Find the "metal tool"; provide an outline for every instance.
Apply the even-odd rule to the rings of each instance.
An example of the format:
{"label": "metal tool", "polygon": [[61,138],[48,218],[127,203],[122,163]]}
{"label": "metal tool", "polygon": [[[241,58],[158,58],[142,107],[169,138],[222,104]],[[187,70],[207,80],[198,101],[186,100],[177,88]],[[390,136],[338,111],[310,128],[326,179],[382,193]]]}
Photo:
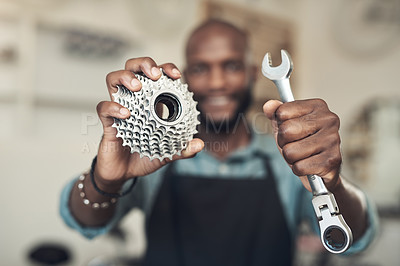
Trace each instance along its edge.
{"label": "metal tool", "polygon": [[161,161],[167,158],[171,159],[175,155],[181,155],[181,151],[186,148],[189,142],[193,139],[193,135],[197,132],[196,127],[200,123],[198,119],[199,111],[196,109],[197,103],[193,98],[193,93],[188,90],[188,85],[183,83],[179,80],[173,80],[164,74],[159,79],[154,81],[141,74],[135,74],[137,79],[141,82],[142,86],[141,90],[133,92],[121,85],[117,85],[118,91],[112,95],[114,100],[131,111],[131,116],[126,119],[122,119],[114,118],[114,124],[111,126],[117,129],[117,136],[123,140],[122,146],[130,147],[131,153],[138,152],[141,158],[145,156],[150,158],[150,160],[157,159]]}
{"label": "metal tool", "polygon": [[[327,250],[333,253],[342,253],[348,249],[352,243],[353,238],[351,230],[340,213],[334,195],[328,191],[321,177],[317,175],[307,175],[307,177],[311,187],[313,195],[312,203],[317,217],[319,221],[319,225],[321,230],[321,239],[324,246]],[[295,101],[291,89],[289,78],[293,69],[293,64],[289,54],[285,50],[281,50],[282,63],[278,66],[274,67],[272,66],[271,57],[269,53],[266,54],[262,63],[262,72],[264,76],[274,82],[279,91],[280,97],[283,102]]]}

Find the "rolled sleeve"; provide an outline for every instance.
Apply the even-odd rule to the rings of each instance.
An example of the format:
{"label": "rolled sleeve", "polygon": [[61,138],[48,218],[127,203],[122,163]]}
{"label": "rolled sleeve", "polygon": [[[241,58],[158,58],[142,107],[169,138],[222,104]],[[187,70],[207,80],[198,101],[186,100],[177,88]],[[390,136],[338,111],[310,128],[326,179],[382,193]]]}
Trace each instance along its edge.
{"label": "rolled sleeve", "polygon": [[368,197],[366,197],[367,207],[367,212],[368,226],[366,231],[361,238],[356,241],[352,245],[343,255],[351,255],[364,251],[373,241],[378,232],[379,226],[379,221],[376,208],[375,206],[372,202]]}

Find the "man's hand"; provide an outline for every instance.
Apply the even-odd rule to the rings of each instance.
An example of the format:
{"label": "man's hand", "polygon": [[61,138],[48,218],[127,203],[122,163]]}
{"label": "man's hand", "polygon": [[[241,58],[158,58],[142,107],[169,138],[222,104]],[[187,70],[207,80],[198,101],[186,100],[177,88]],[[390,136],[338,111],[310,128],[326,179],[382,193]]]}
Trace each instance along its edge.
{"label": "man's hand", "polygon": [[327,105],[323,100],[317,99],[295,101],[282,104],[281,102],[275,100],[271,100],[265,103],[263,109],[265,114],[272,122],[275,138],[279,149],[295,175],[299,176],[304,186],[311,191],[306,175],[315,174],[322,177],[327,187],[330,191],[334,191],[336,187],[341,181],[339,177],[340,168],[342,160],[340,149],[340,143],[339,128],[340,122],[338,116],[330,111]]}
{"label": "man's hand", "polygon": [[[103,126],[104,133],[99,148],[97,159],[97,164],[95,170],[95,177],[99,187],[105,191],[109,192],[118,191],[122,184],[130,178],[142,176],[152,173],[171,160],[167,159],[160,161],[157,159],[151,161],[146,157],[140,158],[139,154],[135,153],[131,154],[129,147],[122,146],[122,140],[116,137],[117,130],[111,126],[114,122],[113,118],[125,119],[131,115],[128,109],[117,103],[112,101],[105,101],[99,103],[97,107],[98,114]],[[152,80],[156,80],[160,78],[162,74],[159,68],[162,68],[165,74],[174,79],[180,78],[181,74],[177,67],[173,64],[169,63],[161,65],[157,65],[154,60],[148,57],[131,59],[126,62],[125,69],[109,73],[106,79],[108,91],[112,100],[112,94],[117,92],[117,85],[123,85],[133,92],[141,90],[141,82],[135,77],[134,73],[142,73]],[[192,157],[203,148],[204,144],[200,139],[193,139],[188,145],[188,147],[183,151],[181,156],[174,156],[172,161],[174,160]]]}

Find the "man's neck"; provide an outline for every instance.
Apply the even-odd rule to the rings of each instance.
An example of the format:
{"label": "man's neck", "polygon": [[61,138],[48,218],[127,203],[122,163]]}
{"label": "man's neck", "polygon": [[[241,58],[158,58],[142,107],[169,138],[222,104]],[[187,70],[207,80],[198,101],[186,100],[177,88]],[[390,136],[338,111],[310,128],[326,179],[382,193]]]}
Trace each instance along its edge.
{"label": "man's neck", "polygon": [[246,146],[250,143],[251,135],[249,126],[246,121],[243,119],[230,130],[225,131],[221,130],[218,132],[211,130],[209,130],[203,125],[200,126],[197,136],[205,142],[205,150],[210,153],[218,159],[222,161],[228,157],[228,155],[232,153],[238,149]]}

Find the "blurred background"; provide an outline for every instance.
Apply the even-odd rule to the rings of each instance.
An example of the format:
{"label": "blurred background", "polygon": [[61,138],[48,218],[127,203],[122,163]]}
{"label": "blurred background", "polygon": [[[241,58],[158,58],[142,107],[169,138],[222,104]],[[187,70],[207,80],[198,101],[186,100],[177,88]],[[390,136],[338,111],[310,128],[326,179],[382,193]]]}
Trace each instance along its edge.
{"label": "blurred background", "polygon": [[[133,57],[152,56],[158,63],[173,62],[183,68],[183,49],[187,35],[197,23],[208,17],[217,17],[232,21],[250,33],[256,63],[260,65],[266,51],[273,53],[273,62],[279,63],[280,49],[288,49],[294,60],[292,86],[297,99],[318,97],[326,100],[332,110],[340,116],[343,153],[344,157],[343,174],[367,192],[376,203],[381,219],[381,229],[377,240],[361,255],[344,258],[324,254],[305,237],[299,243],[298,265],[400,265],[400,176],[397,168],[400,157],[400,92],[398,79],[400,75],[400,0],[235,0],[229,1],[203,0],[0,0],[0,203],[0,265],[37,265],[29,257],[40,245],[56,247],[69,252],[48,255],[67,260],[61,265],[104,265],[109,258],[138,257],[144,252],[145,244],[142,230],[143,216],[138,210],[126,217],[120,228],[112,234],[88,241],[65,226],[58,215],[58,202],[61,189],[71,178],[88,169],[97,149],[102,130],[95,109],[97,103],[108,98],[105,80],[106,73],[123,68],[126,60]],[[261,106],[267,99],[277,97],[272,83],[260,75],[254,94],[254,103],[248,119],[262,132],[269,128],[261,114]]]}

